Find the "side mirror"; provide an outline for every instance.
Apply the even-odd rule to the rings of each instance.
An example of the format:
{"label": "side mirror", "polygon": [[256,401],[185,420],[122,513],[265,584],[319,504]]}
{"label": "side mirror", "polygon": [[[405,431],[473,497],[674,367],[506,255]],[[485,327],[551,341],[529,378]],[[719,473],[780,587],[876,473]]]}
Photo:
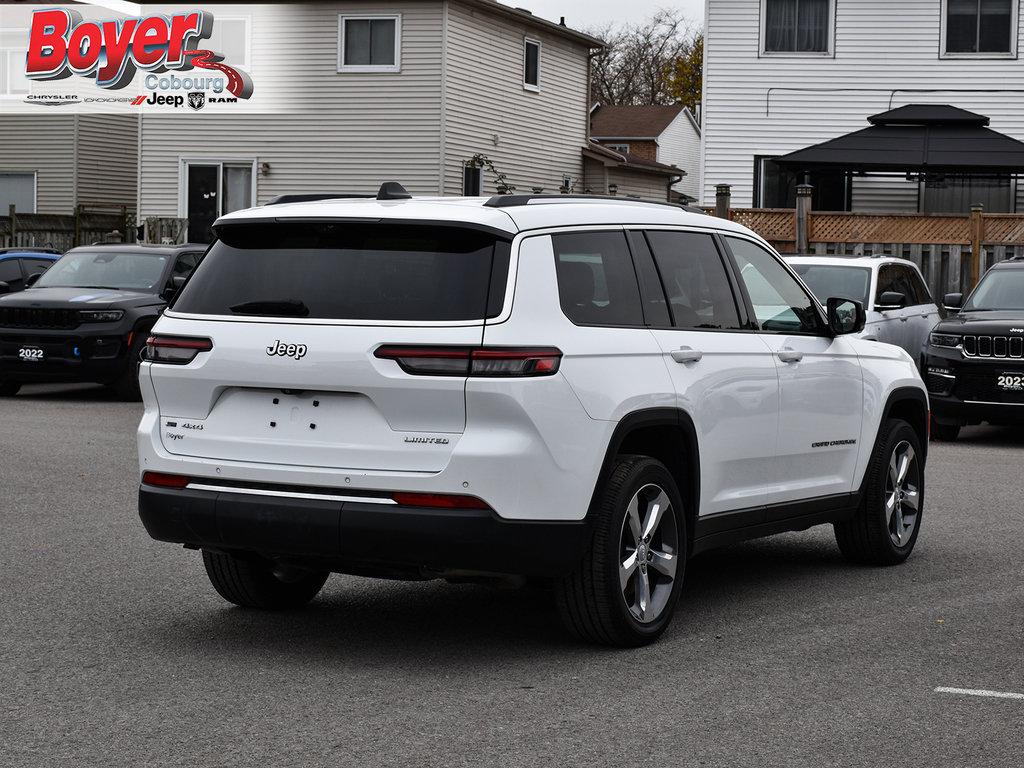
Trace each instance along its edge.
{"label": "side mirror", "polygon": [[948,293],[943,298],[943,308],[948,311],[956,313],[962,308],[964,297],[962,293]]}
{"label": "side mirror", "polygon": [[906,304],[906,297],[902,292],[894,291],[884,291],[877,299],[875,307],[875,311],[888,311],[903,308]]}
{"label": "side mirror", "polygon": [[30,287],[36,283],[39,279],[42,276],[43,272],[38,272],[32,274],[27,277],[25,283],[25,288]]}
{"label": "side mirror", "polygon": [[4,281],[0,281],[0,294],[5,294],[10,292],[10,287],[8,283]]}
{"label": "side mirror", "polygon": [[161,294],[161,298],[162,298],[169,302],[177,293],[186,281],[186,276],[172,276],[165,290]]}
{"label": "side mirror", "polygon": [[833,297],[827,300],[826,311],[829,328],[834,335],[845,335],[859,332],[864,329],[866,322],[866,316],[863,304],[856,300]]}

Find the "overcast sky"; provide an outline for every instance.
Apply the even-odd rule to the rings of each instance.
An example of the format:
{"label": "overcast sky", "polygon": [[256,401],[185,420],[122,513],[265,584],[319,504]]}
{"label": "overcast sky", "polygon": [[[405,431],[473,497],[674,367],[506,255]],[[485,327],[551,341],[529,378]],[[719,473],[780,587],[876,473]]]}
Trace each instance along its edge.
{"label": "overcast sky", "polygon": [[680,10],[685,17],[696,24],[703,25],[705,0],[498,0],[509,6],[523,8],[544,19],[557,23],[563,15],[567,26],[579,30],[591,28],[602,28],[609,24],[619,26],[625,23],[639,24],[649,20],[659,9]]}

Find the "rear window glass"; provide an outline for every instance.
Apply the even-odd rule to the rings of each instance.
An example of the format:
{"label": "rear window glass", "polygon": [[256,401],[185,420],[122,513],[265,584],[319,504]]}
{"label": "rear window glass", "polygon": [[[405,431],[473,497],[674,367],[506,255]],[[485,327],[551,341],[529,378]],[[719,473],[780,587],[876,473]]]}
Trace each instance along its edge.
{"label": "rear window glass", "polygon": [[258,224],[223,227],[218,233],[220,240],[214,244],[174,303],[174,310],[188,313],[239,316],[251,315],[385,321],[459,321],[492,317],[500,313],[508,271],[510,244],[489,232],[455,227],[377,223],[330,222]]}
{"label": "rear window glass", "polygon": [[556,262],[556,269],[561,307],[565,315],[575,324],[594,325],[642,326],[644,322],[642,306],[637,280],[624,232],[618,231],[553,235],[552,239]]}

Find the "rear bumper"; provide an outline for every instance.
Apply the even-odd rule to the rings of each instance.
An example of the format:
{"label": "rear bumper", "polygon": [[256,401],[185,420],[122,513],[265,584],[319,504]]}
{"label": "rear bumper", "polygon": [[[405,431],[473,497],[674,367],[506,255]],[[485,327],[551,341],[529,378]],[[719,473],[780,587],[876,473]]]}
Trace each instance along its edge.
{"label": "rear bumper", "polygon": [[410,507],[362,502],[264,496],[194,489],[166,489],[143,484],[139,493],[139,511],[143,523],[152,538],[200,548],[246,552],[313,564],[343,573],[413,575],[426,571],[464,571],[535,576],[557,576],[573,570],[589,541],[590,530],[587,522],[505,521],[491,511]]}

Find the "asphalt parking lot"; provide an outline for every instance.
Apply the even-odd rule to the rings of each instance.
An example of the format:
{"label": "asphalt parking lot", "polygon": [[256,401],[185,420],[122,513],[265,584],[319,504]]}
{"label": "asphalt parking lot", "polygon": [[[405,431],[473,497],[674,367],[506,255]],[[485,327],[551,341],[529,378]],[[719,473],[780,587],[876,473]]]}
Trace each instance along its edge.
{"label": "asphalt parking lot", "polygon": [[150,540],[137,519],[134,431],[142,405],[112,401],[100,387],[28,386],[15,398],[0,399],[0,627],[3,691],[0,702],[0,765],[5,766],[690,766],[1020,766],[1024,730],[1024,430],[983,426],[964,429],[958,443],[931,443],[922,529],[915,553],[903,566],[879,569],[846,565],[827,526],[727,548],[691,560],[676,620],[659,643],[636,651],[575,645],[563,635],[543,589],[500,592],[473,585],[389,582],[334,575],[309,609],[280,615],[229,607],[209,586],[198,553]]}

